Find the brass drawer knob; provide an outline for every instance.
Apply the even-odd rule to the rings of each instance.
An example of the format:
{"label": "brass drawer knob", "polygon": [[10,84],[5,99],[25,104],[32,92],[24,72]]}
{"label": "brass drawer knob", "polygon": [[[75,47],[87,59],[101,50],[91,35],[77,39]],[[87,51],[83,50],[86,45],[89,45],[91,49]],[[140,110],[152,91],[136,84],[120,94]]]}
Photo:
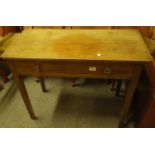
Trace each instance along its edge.
{"label": "brass drawer knob", "polygon": [[34,67],[34,71],[35,71],[39,73],[41,70],[40,71],[40,67],[41,66],[37,65]]}
{"label": "brass drawer knob", "polygon": [[111,68],[107,67],[104,69],[104,73],[106,74],[110,74],[112,72]]}

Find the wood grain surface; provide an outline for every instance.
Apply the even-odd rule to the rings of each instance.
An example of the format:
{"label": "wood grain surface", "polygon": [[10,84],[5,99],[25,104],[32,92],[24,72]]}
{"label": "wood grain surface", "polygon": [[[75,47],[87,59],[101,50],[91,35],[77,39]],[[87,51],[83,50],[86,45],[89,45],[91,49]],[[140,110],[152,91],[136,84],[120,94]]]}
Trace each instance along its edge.
{"label": "wood grain surface", "polygon": [[33,29],[29,30],[25,30],[13,40],[11,44],[7,47],[5,51],[2,55],[2,58],[9,59],[47,59],[58,60],[56,59],[63,60],[93,60],[116,61],[122,61],[143,62],[150,61],[151,57],[142,37],[139,31],[134,29],[126,30],[106,30],[108,29],[102,30],[82,30],[78,29],[72,30],[68,29],[64,30],[38,29]]}

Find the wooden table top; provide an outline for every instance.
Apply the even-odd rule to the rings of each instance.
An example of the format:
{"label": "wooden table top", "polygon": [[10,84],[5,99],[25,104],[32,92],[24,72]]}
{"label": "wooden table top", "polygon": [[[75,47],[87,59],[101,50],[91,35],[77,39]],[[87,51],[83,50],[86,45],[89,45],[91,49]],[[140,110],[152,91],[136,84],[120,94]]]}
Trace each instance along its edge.
{"label": "wooden table top", "polygon": [[67,30],[36,29],[30,30],[25,30],[14,39],[11,43],[5,50],[1,56],[2,58],[7,59],[37,59],[58,60],[56,59],[65,60],[94,60],[115,61],[125,61],[140,62],[144,62],[152,60],[149,51],[144,42],[143,38],[138,30],[97,30],[73,30],[65,29]]}

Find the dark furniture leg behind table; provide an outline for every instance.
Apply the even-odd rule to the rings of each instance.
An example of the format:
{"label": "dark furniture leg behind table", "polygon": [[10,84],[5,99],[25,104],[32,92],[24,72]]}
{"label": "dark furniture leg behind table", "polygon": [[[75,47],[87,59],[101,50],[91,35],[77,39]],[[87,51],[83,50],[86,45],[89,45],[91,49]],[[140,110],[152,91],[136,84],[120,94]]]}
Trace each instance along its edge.
{"label": "dark furniture leg behind table", "polygon": [[2,66],[0,66],[0,75],[5,83],[9,80],[5,72],[4,73],[4,68],[3,70]]}

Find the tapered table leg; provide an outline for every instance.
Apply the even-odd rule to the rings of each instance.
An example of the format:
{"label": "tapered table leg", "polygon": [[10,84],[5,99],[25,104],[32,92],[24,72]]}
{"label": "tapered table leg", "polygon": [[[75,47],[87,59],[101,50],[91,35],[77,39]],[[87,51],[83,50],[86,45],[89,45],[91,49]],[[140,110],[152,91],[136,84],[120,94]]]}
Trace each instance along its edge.
{"label": "tapered table leg", "polygon": [[135,90],[137,86],[138,81],[142,70],[142,66],[138,65],[140,66],[136,66],[134,72],[133,76],[128,87],[127,92],[125,98],[125,99],[121,112],[120,116],[119,127],[124,127],[125,123],[126,125],[127,119],[127,115],[132,101]]}
{"label": "tapered table leg", "polygon": [[15,68],[12,62],[9,62],[9,66],[11,70],[15,81],[19,90],[24,101],[26,107],[28,111],[31,118],[33,119],[37,119],[37,118],[33,110],[29,97],[27,93],[27,91],[25,87],[24,82],[21,76],[17,75],[19,74],[17,73]]}
{"label": "tapered table leg", "polygon": [[41,86],[43,92],[47,92],[46,86],[45,83],[44,77],[39,77],[40,82]]}

